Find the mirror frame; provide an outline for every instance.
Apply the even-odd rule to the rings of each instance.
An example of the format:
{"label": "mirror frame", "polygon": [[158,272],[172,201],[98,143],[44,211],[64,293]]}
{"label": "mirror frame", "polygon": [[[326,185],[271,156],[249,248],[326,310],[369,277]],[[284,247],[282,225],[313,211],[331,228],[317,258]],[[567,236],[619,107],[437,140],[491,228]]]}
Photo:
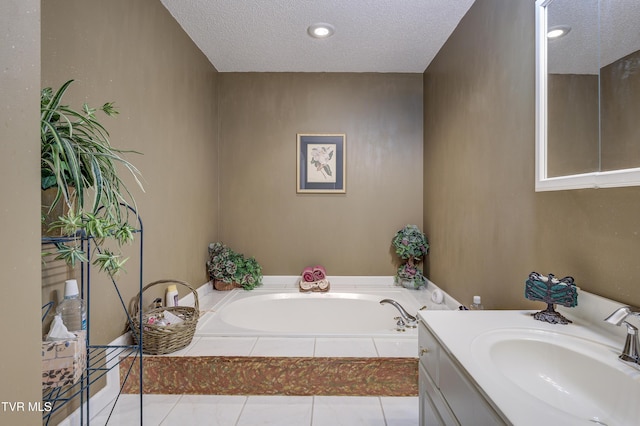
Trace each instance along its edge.
{"label": "mirror frame", "polygon": [[554,177],[547,177],[547,52],[546,30],[547,26],[547,6],[554,0],[536,0],[535,24],[536,30],[535,38],[536,50],[536,124],[535,137],[536,141],[535,168],[535,192],[574,189],[635,186],[640,186],[640,167],[636,168],[594,172]]}

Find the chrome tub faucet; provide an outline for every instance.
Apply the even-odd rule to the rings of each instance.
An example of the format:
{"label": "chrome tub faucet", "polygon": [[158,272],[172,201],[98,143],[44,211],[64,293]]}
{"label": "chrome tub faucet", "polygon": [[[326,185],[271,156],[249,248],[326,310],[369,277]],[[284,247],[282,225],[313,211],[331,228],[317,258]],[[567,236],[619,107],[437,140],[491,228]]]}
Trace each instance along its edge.
{"label": "chrome tub faucet", "polygon": [[630,315],[634,315],[640,317],[640,310],[629,306],[625,306],[616,310],[605,319],[606,322],[619,326],[623,324],[627,326],[627,333],[624,347],[619,359],[624,362],[640,365],[640,346],[638,338],[638,328],[626,321],[626,318]]}
{"label": "chrome tub faucet", "polygon": [[397,331],[404,331],[404,326],[411,328],[416,328],[418,322],[417,318],[409,314],[399,303],[392,299],[384,299],[379,302],[382,306],[382,304],[390,304],[396,308],[397,308],[400,313],[400,317],[396,318],[398,320],[397,325]]}

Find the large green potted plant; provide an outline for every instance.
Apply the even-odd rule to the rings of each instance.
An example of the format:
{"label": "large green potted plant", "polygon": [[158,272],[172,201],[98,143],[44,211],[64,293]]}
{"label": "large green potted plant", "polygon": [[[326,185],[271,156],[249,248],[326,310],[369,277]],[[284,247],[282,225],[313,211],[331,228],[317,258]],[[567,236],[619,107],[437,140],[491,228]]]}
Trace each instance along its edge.
{"label": "large green potted plant", "polygon": [[87,261],[88,255],[80,242],[82,237],[93,238],[95,251],[94,263],[102,270],[113,276],[122,270],[125,261],[117,249],[108,248],[102,244],[107,240],[114,240],[118,246],[133,240],[135,230],[130,217],[137,210],[135,200],[120,176],[120,170],[127,170],[141,188],[138,169],[122,155],[127,152],[110,146],[109,133],[96,117],[99,111],[110,117],[118,113],[112,102],[95,109],[85,103],[80,111],[63,104],[63,97],[74,80],[69,80],[56,91],[49,87],[41,90],[41,189],[47,193],[43,198],[48,200],[43,208],[43,223],[47,224],[46,231],[53,231],[64,238],[54,240],[58,259],[62,259],[72,266],[81,261]]}
{"label": "large green potted plant", "polygon": [[213,282],[214,286],[217,290],[230,290],[234,288],[242,288],[249,291],[262,283],[262,269],[256,259],[252,257],[246,258],[243,254],[237,253],[220,242],[210,244],[208,249],[209,255],[207,266],[210,278]]}

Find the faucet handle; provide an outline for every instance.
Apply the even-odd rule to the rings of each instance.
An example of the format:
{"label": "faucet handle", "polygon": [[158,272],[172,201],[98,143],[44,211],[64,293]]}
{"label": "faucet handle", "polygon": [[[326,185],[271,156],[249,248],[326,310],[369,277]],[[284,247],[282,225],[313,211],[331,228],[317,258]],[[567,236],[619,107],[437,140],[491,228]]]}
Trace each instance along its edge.
{"label": "faucet handle", "polygon": [[617,309],[607,317],[604,321],[619,326],[623,323],[626,318],[631,314],[631,310],[629,306],[624,306]]}
{"label": "faucet handle", "polygon": [[605,320],[607,322],[619,326],[622,324],[629,315],[640,316],[640,308],[629,306],[622,306],[609,315]]}

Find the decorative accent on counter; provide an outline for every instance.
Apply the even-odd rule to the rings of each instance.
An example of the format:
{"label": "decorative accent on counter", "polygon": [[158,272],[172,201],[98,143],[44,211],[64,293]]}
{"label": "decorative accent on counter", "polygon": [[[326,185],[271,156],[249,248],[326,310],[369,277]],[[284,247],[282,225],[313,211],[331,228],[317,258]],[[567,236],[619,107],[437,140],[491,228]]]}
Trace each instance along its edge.
{"label": "decorative accent on counter", "polygon": [[[130,316],[131,320],[131,330],[134,341],[139,344],[142,339],[142,350],[145,354],[160,355],[172,353],[189,345],[192,341],[200,314],[198,292],[186,282],[172,279],[156,281],[146,285],[136,299]],[[140,307],[141,294],[149,288],[158,285],[163,286],[167,284],[174,285],[179,284],[190,290],[194,298],[194,307],[182,306],[162,307],[149,310],[141,314]],[[143,331],[140,333],[140,318],[142,319]]]}
{"label": "decorative accent on counter", "polygon": [[396,233],[392,240],[392,244],[398,257],[405,262],[398,267],[395,280],[397,284],[410,289],[418,289],[426,284],[426,279],[418,266],[428,251],[429,245],[426,237],[416,225],[407,225]]}
{"label": "decorative accent on counter", "polygon": [[242,288],[246,290],[251,290],[262,283],[262,271],[261,267],[254,257],[245,258],[243,254],[237,253],[220,242],[209,244],[207,266],[209,276],[216,290],[231,290],[235,288]]}
{"label": "decorative accent on counter", "polygon": [[439,304],[445,303],[444,302],[444,293],[439,289],[434,289],[432,292],[431,299],[434,303]]}
{"label": "decorative accent on counter", "polygon": [[327,292],[330,288],[330,284],[326,276],[326,271],[324,267],[320,265],[313,267],[306,267],[303,271],[299,283],[299,288],[301,292]]}
{"label": "decorative accent on counter", "polygon": [[544,310],[533,314],[534,319],[555,324],[567,324],[572,322],[559,313],[555,311],[554,305],[559,304],[565,307],[573,307],[577,306],[577,299],[578,293],[573,277],[568,276],[558,280],[551,272],[547,277],[536,272],[531,272],[526,282],[525,289],[525,298],[529,300],[546,302],[548,307]]}

